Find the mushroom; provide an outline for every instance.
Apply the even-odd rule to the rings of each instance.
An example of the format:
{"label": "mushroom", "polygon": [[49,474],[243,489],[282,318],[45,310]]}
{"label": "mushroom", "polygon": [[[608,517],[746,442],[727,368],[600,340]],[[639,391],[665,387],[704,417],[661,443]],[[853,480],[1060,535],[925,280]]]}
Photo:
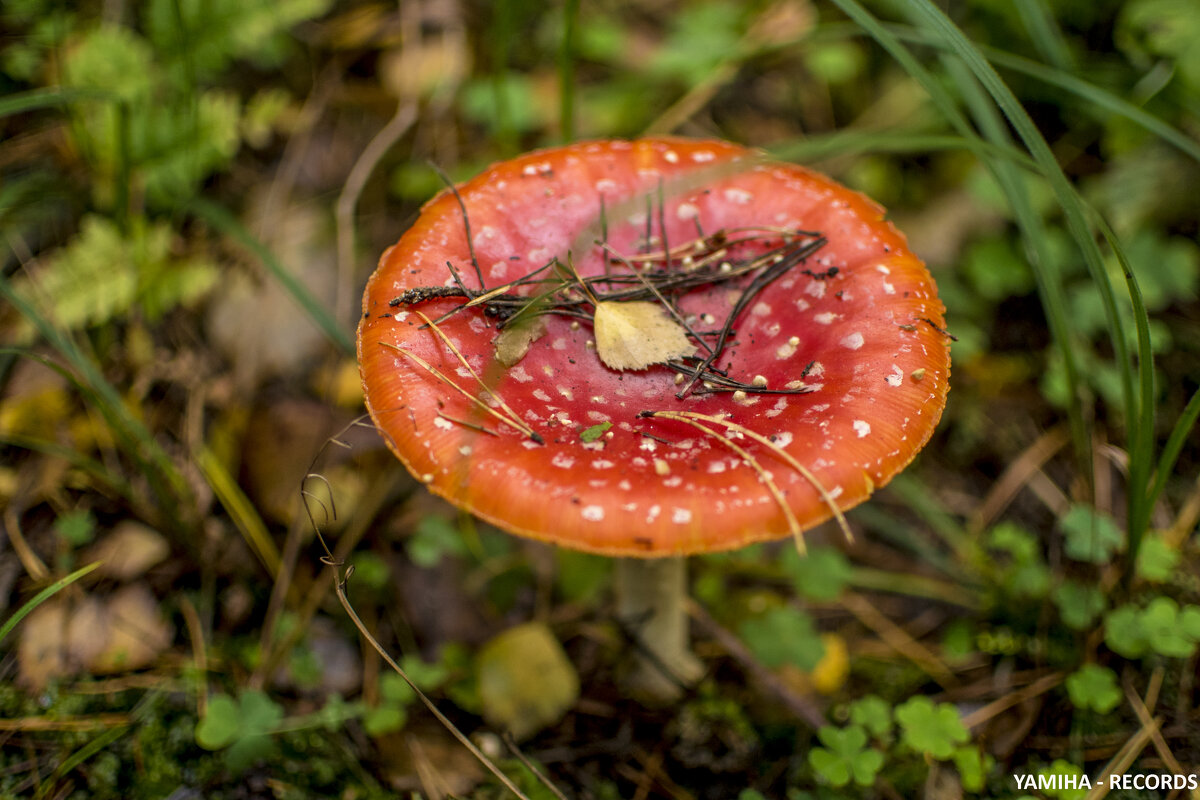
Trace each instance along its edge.
{"label": "mushroom", "polygon": [[941,415],[948,389],[949,345],[935,282],[876,203],[804,167],[767,161],[753,151],[720,141],[656,138],[582,143],[528,154],[497,165],[429,202],[411,229],[386,253],[366,288],[357,341],[366,405],[394,453],[432,492],[514,534],[617,558],[617,614],[641,640],[630,680],[640,694],[667,698],[702,672],[688,647],[684,557],[794,535],[864,501],[908,464],[929,439]]}

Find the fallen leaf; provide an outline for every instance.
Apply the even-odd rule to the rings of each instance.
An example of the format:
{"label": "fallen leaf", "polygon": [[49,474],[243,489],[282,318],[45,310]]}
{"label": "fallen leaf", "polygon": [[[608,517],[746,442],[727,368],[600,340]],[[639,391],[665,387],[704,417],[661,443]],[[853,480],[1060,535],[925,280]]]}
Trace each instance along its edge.
{"label": "fallen leaf", "polygon": [[173,630],[162,614],[158,602],[148,589],[139,584],[122,588],[107,599],[105,606],[109,631],[103,650],[85,664],[91,671],[99,673],[124,671],[142,668],[152,663],[171,643]]}
{"label": "fallen leaf", "polygon": [[532,320],[516,323],[505,328],[495,339],[496,358],[505,368],[514,366],[523,358],[528,351],[532,343],[545,334],[546,330],[545,322],[540,316]]}
{"label": "fallen leaf", "polygon": [[659,304],[647,301],[623,302],[608,301],[596,303],[594,322],[597,353],[604,365],[617,370],[638,370],[690,354],[695,348],[683,327],[669,316]]}
{"label": "fallen leaf", "polygon": [[521,740],[558,721],[578,699],[580,687],[578,674],[555,637],[543,623],[531,622],[510,629],[490,640],[479,652],[476,665],[479,694],[484,716],[490,724],[507,731],[516,739]]}
{"label": "fallen leaf", "polygon": [[92,548],[86,560],[103,562],[98,569],[99,574],[119,580],[126,581],[137,577],[165,559],[169,553],[169,547],[164,537],[155,530],[133,520],[124,520],[118,524]]}

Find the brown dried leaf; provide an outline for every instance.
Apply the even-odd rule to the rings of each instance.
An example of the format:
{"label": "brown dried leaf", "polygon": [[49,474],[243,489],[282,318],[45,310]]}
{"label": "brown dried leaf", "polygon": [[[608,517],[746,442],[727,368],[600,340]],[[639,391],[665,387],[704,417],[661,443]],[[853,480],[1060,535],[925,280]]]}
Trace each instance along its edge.
{"label": "brown dried leaf", "polygon": [[505,328],[495,339],[496,356],[498,361],[506,368],[514,366],[526,355],[532,343],[546,333],[545,321],[539,317],[532,320],[511,325]]}
{"label": "brown dried leaf", "polygon": [[659,304],[647,301],[627,302],[609,302],[597,302],[594,319],[597,353],[604,365],[617,370],[639,370],[693,353],[695,348],[683,327],[669,316]]}
{"label": "brown dried leaf", "polygon": [[151,528],[132,520],[124,520],[116,525],[110,534],[101,539],[91,550],[86,560],[103,562],[99,569],[100,574],[119,580],[126,581],[139,576],[166,558],[169,553],[169,547],[163,536]]}

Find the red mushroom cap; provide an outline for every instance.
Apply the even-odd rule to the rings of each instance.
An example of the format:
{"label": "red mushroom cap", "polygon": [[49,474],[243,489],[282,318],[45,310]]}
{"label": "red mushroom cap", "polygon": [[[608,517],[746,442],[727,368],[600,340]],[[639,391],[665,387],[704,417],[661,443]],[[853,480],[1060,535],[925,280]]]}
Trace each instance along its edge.
{"label": "red mushroom cap", "polygon": [[[949,349],[941,305],[929,272],[873,201],[803,167],[764,162],[753,152],[724,142],[660,138],[586,143],[536,152],[499,164],[428,203],[411,229],[385,254],[366,288],[357,344],[368,410],[395,453],[432,491],[508,531],[573,548],[614,555],[662,556],[722,550],[783,536],[831,517],[830,497],[843,510],[861,502],[908,464],[936,428],[948,392]],[[604,229],[611,252],[629,256],[662,251],[662,224],[669,247],[748,228],[820,233],[828,242],[763,287],[735,317],[728,343],[713,366],[742,384],[806,393],[713,392],[698,384],[679,399],[678,370],[662,364],[614,371],[596,356],[592,320],[566,317],[546,314],[544,330],[516,365],[506,368],[496,362],[497,321],[478,303],[438,322],[436,331],[423,324],[466,304],[466,298],[403,293],[423,287],[480,287],[475,263],[488,290],[505,286],[557,258],[585,277],[620,269],[586,238]],[[749,276],[680,294],[676,304],[698,332],[718,328],[753,278]],[[647,416],[642,412],[687,412],[716,417],[762,435],[775,447],[723,424]],[[771,245],[764,235],[728,252],[743,263]],[[519,416],[524,432],[483,411]]]}

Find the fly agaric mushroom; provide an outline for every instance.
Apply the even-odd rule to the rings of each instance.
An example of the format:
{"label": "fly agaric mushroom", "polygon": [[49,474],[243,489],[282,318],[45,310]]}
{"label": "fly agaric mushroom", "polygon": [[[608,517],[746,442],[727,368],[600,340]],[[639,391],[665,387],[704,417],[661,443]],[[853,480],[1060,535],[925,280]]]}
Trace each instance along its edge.
{"label": "fly agaric mushroom", "polygon": [[933,433],[948,391],[949,349],[941,304],[929,272],[873,201],[803,167],[767,162],[751,151],[724,142],[657,138],[584,143],[532,153],[497,165],[429,202],[412,228],[385,254],[366,288],[357,342],[367,408],[395,454],[432,492],[510,532],[566,547],[617,556],[618,616],[629,622],[645,647],[633,680],[644,694],[668,695],[700,672],[687,644],[683,557],[799,533],[861,502],[908,464]]}

